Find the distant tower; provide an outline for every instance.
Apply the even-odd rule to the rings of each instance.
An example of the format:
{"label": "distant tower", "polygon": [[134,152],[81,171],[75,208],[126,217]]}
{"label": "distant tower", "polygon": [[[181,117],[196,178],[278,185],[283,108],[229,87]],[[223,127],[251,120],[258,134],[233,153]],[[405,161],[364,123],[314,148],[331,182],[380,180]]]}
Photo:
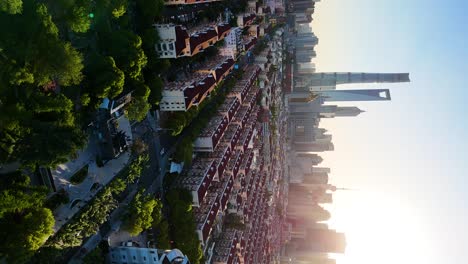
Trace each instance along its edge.
{"label": "distant tower", "polygon": [[305,251],[315,252],[334,253],[344,253],[346,246],[346,241],[344,233],[339,233],[334,230],[313,229],[309,229],[306,240],[302,248]]}
{"label": "distant tower", "polygon": [[410,82],[409,73],[350,73],[352,72],[344,73],[314,73],[310,75],[310,86],[335,86],[341,84],[366,83],[389,83]]}
{"label": "distant tower", "polygon": [[360,109],[357,107],[346,107],[348,106],[343,107],[334,105],[322,105],[322,106],[320,110],[320,117],[328,118],[341,117],[353,117],[358,115],[364,111]]}
{"label": "distant tower", "polygon": [[364,90],[334,90],[315,92],[322,97],[325,102],[348,101],[386,101],[391,100],[390,93],[389,89],[368,89]]}

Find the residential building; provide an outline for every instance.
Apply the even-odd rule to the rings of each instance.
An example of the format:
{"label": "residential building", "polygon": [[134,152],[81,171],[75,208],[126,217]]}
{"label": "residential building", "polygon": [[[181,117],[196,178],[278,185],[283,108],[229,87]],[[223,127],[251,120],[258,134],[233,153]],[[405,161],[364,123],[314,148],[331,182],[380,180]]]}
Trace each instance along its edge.
{"label": "residential building", "polygon": [[201,152],[213,152],[216,147],[220,141],[228,126],[229,122],[228,117],[224,115],[216,115],[211,119],[206,127],[202,131],[196,139],[194,143],[194,151]]}
{"label": "residential building", "polygon": [[186,56],[193,56],[203,51],[217,42],[224,39],[228,35],[231,30],[230,25],[222,23],[218,24],[212,25],[206,25],[202,28],[197,28],[190,32],[184,27],[180,25],[168,24],[156,24],[154,25],[158,33],[160,40],[155,47],[159,57],[162,58],[176,58]]}

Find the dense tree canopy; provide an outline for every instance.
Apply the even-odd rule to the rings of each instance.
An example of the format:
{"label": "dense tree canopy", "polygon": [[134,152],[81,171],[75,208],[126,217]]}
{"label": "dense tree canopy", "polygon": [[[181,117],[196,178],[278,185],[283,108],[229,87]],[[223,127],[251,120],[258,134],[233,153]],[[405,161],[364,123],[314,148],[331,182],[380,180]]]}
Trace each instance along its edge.
{"label": "dense tree canopy", "polygon": [[87,67],[85,68],[86,76],[89,82],[89,86],[91,90],[90,93],[93,94],[98,98],[106,98],[106,97],[111,99],[122,93],[124,86],[125,75],[116,65],[115,60],[110,56],[104,56],[96,54],[91,54],[88,60]]}
{"label": "dense tree canopy", "polygon": [[139,234],[143,231],[151,227],[154,221],[160,222],[162,216],[161,214],[162,204],[160,200],[157,200],[150,195],[143,194],[144,190],[140,190],[136,195],[131,203],[129,204],[127,214],[124,220],[124,225],[125,227],[131,235],[135,236]]}
{"label": "dense tree canopy", "polygon": [[82,79],[82,75],[81,71],[83,67],[81,54],[74,49],[70,44],[60,40],[58,29],[44,4],[38,4],[36,1],[28,0],[24,2],[23,14],[13,16],[0,12],[0,36],[1,34],[0,44],[4,61],[7,66],[6,69],[2,70],[0,83],[12,85],[19,85],[25,83],[30,83],[36,86],[42,86],[47,85],[55,81],[57,84],[66,86],[79,84]]}
{"label": "dense tree canopy", "polygon": [[28,97],[24,96],[20,98],[17,102],[6,101],[6,105],[0,105],[2,125],[0,128],[0,162],[7,162],[15,160],[20,160],[25,165],[36,165],[36,164],[52,166],[68,160],[70,154],[74,153],[83,147],[86,140],[86,136],[81,129],[77,127],[73,112],[73,105],[71,101],[62,94],[46,94],[36,91],[32,91]]}
{"label": "dense tree canopy", "polygon": [[1,1],[0,2],[0,11],[3,11],[8,13],[13,14],[21,13],[23,1],[21,0],[3,0]]}
{"label": "dense tree canopy", "polygon": [[142,121],[146,116],[147,112],[149,111],[150,107],[146,100],[144,98],[140,97],[134,97],[136,98],[132,98],[132,100],[127,109],[127,118],[130,120],[138,121]]}
{"label": "dense tree canopy", "polygon": [[130,78],[136,79],[140,78],[142,68],[146,66],[147,58],[145,54],[142,49],[142,41],[140,37],[130,31],[121,30],[119,31],[115,31],[109,34],[103,38],[104,40],[101,44],[101,48],[108,51],[109,54],[114,58],[116,62],[118,67],[123,70],[126,75]]}
{"label": "dense tree canopy", "polygon": [[52,213],[49,209],[43,207],[47,191],[43,188],[30,186],[28,177],[19,173],[5,175],[0,175],[0,235],[2,239],[0,243],[1,252],[0,257],[5,256],[9,263],[23,263],[40,247],[53,232],[54,220]]}
{"label": "dense tree canopy", "polygon": [[196,233],[195,232],[196,227],[191,205],[192,201],[190,192],[186,190],[172,190],[166,197],[169,203],[170,209],[170,226],[172,237],[175,243],[175,246],[187,255],[191,262],[191,263],[198,264],[203,256],[202,250]]}

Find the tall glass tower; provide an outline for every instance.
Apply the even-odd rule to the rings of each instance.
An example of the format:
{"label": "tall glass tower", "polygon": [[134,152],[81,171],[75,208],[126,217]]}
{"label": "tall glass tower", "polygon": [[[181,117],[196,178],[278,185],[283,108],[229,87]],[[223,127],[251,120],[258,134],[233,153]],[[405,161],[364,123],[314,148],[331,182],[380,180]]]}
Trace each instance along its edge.
{"label": "tall glass tower", "polygon": [[341,84],[366,83],[389,83],[410,82],[409,73],[350,73],[352,72],[344,73],[335,73],[314,73],[308,76],[309,80],[309,86],[335,86]]}
{"label": "tall glass tower", "polygon": [[391,100],[390,93],[389,89],[368,89],[366,90],[336,90],[322,91],[316,92],[323,100],[324,102],[349,101],[386,101]]}

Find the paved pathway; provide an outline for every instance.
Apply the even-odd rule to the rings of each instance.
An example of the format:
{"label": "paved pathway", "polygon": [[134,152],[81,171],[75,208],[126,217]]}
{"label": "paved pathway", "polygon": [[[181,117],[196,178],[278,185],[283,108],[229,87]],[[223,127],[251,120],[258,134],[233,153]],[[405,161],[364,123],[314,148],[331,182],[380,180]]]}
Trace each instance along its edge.
{"label": "paved pathway", "polygon": [[[57,190],[63,189],[69,193],[70,202],[59,206],[54,212],[54,216],[56,220],[54,228],[55,233],[84,206],[93,198],[100,189],[111,181],[129,161],[130,156],[129,152],[122,153],[117,159],[111,160],[102,167],[97,167],[95,160],[97,149],[97,140],[92,134],[86,148],[78,153],[78,158],[67,163],[59,165],[55,170],[52,170],[52,174]],[[88,164],[88,175],[82,183],[76,185],[70,184],[70,179],[75,173]],[[119,129],[124,130],[131,139],[132,135],[129,120],[122,116],[118,119]],[[94,183],[99,183],[100,187],[91,190]],[[72,208],[72,203],[75,203]]]}

